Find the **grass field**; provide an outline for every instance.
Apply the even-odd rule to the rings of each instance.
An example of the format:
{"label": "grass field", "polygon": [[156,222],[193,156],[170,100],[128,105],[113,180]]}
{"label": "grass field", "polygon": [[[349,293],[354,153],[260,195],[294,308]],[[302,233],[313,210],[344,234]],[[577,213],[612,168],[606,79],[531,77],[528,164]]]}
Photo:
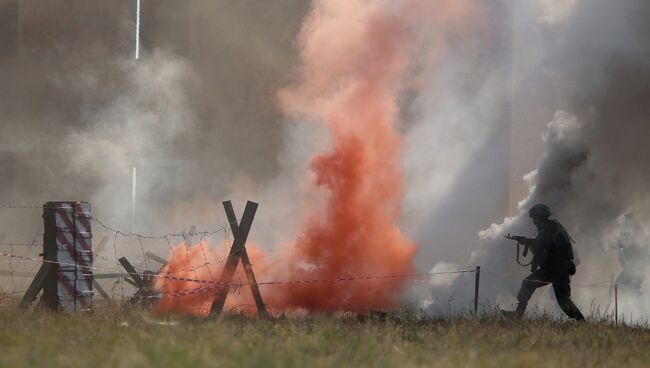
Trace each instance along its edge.
{"label": "grass field", "polygon": [[644,367],[650,366],[650,330],[591,322],[582,324],[539,319],[508,321],[497,318],[470,318],[425,320],[403,315],[385,320],[371,319],[361,320],[353,316],[312,316],[300,318],[281,318],[271,322],[232,316],[217,320],[178,319],[163,321],[138,310],[102,309],[86,315],[65,316],[37,310],[19,313],[13,306],[2,306],[0,310],[0,367],[284,367],[288,366],[313,367],[343,366],[386,367],[428,366],[433,367]]}

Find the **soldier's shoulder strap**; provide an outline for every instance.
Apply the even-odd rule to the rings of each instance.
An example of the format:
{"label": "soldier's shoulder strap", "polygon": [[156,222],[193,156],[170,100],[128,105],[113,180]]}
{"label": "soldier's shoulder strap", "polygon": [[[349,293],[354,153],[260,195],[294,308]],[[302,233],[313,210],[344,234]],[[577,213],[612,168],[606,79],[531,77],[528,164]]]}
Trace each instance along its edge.
{"label": "soldier's shoulder strap", "polygon": [[568,259],[573,260],[574,258],[574,252],[573,248],[575,241],[570,235],[563,225],[556,221],[553,221],[556,223],[557,227],[556,226],[557,231],[556,236],[559,235],[563,240],[564,246],[565,244],[567,254],[566,255]]}
{"label": "soldier's shoulder strap", "polygon": [[549,218],[542,226],[541,230],[546,231],[557,234],[561,234],[565,236],[571,243],[575,243],[574,239],[570,236],[568,232],[563,225],[556,220],[550,219]]}
{"label": "soldier's shoulder strap", "polygon": [[558,228],[558,231],[562,233],[566,238],[569,242],[571,244],[575,244],[575,241],[570,235],[566,229],[563,225],[556,221],[553,221],[557,224]]}

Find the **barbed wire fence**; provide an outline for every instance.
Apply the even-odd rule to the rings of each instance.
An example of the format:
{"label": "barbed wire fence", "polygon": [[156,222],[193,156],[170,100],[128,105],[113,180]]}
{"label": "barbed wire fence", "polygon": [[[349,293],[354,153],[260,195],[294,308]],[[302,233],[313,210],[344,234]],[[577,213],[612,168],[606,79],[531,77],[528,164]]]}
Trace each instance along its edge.
{"label": "barbed wire fence", "polygon": [[[0,291],[10,295],[18,295],[25,291],[20,289],[22,283],[30,278],[35,272],[39,265],[38,263],[26,263],[14,257],[7,258],[7,269],[0,270],[0,276],[4,276],[0,286]],[[7,235],[5,231],[0,235],[0,251],[25,257],[36,257],[42,248],[42,244],[38,238],[42,239],[43,231],[43,224],[40,222],[33,235],[28,239],[20,241],[13,239],[7,240]],[[32,209],[42,209],[42,206],[10,205],[0,205],[0,209],[5,210]]]}
{"label": "barbed wire fence", "polygon": [[[110,297],[117,300],[127,300],[134,289],[126,279],[133,274],[125,271],[119,260],[127,252],[137,269],[144,270],[134,276],[144,276],[146,271],[157,271],[165,265],[168,254],[157,255],[161,249],[167,249],[170,257],[177,246],[184,243],[190,248],[197,239],[196,244],[223,244],[228,238],[227,227],[223,226],[215,229],[198,231],[194,229],[157,234],[145,234],[120,230],[95,217],[90,220],[96,225],[93,232],[95,239],[102,239],[99,243],[95,242],[93,271],[97,274],[95,280],[110,290]],[[4,269],[0,269],[0,293],[7,295],[20,295],[26,292],[29,281],[33,278],[41,263],[46,262],[40,257],[43,247],[43,224],[31,239],[21,241],[7,240],[6,233],[0,233],[0,256],[6,260]],[[192,269],[177,268],[176,272],[183,273],[192,272],[196,274],[199,269],[217,266],[225,261],[225,256],[215,258],[216,251],[211,252],[212,258],[208,257],[202,245],[204,264],[193,263]],[[0,210],[43,210],[45,206],[6,204],[0,204]],[[133,257],[138,252],[140,257]],[[61,265],[61,262],[53,262]],[[211,275],[210,279],[216,279]]]}
{"label": "barbed wire fence", "polygon": [[[210,295],[220,288],[230,287],[232,293],[240,293],[242,288],[249,285],[238,271],[235,275],[235,279],[229,285],[216,281],[220,266],[225,265],[228,257],[228,246],[211,247],[208,255],[206,248],[210,245],[227,245],[232,241],[228,225],[216,228],[197,231],[194,225],[185,230],[158,234],[143,234],[119,229],[98,218],[94,217],[90,220],[98,226],[93,232],[100,235],[101,240],[94,252],[95,263],[91,268],[95,274],[95,279],[103,287],[110,286],[110,298],[122,302],[127,300],[138,288],[128,278],[135,276],[142,277],[151,276],[150,272],[154,272],[153,278],[187,282],[198,285],[196,287],[158,292],[145,298],[159,299],[165,297],[180,297],[200,295]],[[8,269],[0,269],[0,275],[3,279],[0,285],[0,294],[11,296],[18,296],[25,293],[27,284],[34,276],[40,264],[46,262],[66,265],[61,262],[46,261],[41,257],[43,229],[42,223],[31,238],[21,241],[7,240],[6,232],[0,232],[0,257],[8,261],[4,263]],[[400,275],[370,275],[348,274],[333,278],[292,280],[271,280],[258,282],[258,286],[269,287],[284,285],[300,285],[390,280],[399,280],[430,285],[433,277],[475,273],[483,273],[489,275],[498,275],[496,271],[476,268]],[[611,316],[618,324],[617,298],[616,285],[609,280],[589,284],[571,283],[573,288],[598,288],[609,291],[611,302],[605,307],[604,312],[592,301],[589,315]],[[189,267],[181,268],[175,267],[172,273],[158,273],[179,250],[178,245],[184,245],[186,260],[183,264]],[[138,248],[129,252],[131,257],[138,254],[131,262],[143,271],[130,272],[124,269],[120,261],[124,249],[132,248],[133,244]],[[44,206],[0,204],[0,210],[42,210]],[[199,250],[203,261],[197,264],[196,258],[189,259],[189,251],[192,247]],[[250,303],[231,307],[231,311],[241,311],[251,308]],[[156,254],[162,247],[168,251],[168,256]],[[173,274],[193,275],[193,277],[178,277]],[[543,280],[527,280],[531,282],[550,283]],[[207,277],[202,279],[199,275],[206,270]],[[478,302],[478,294],[476,294],[475,309]],[[109,242],[111,249],[106,249]]]}
{"label": "barbed wire fence", "polygon": [[[122,277],[114,279],[111,298],[123,301],[129,299],[128,293],[132,293],[138,286],[128,285],[129,277],[137,276],[142,277],[149,276],[148,272],[154,272],[154,278],[196,282],[201,285],[192,289],[175,290],[162,293],[174,297],[193,295],[211,290],[214,286],[204,286],[204,284],[213,284],[216,278],[212,276],[212,268],[225,262],[225,257],[209,257],[205,252],[206,244],[222,244],[225,240],[226,226],[211,230],[196,231],[194,225],[188,230],[172,232],[161,234],[143,234],[119,230],[96,217],[91,220],[113,238],[112,247],[112,257],[108,258],[99,254],[98,258],[113,266],[113,268],[104,270],[106,276],[111,277],[111,273],[115,273]],[[180,264],[186,267],[178,268],[179,262],[174,263],[174,274],[193,274],[193,277],[176,277],[157,274],[174,255],[178,251],[177,247],[181,244],[185,245],[187,261]],[[120,244],[136,245],[138,249],[134,252],[130,252],[134,257],[137,252],[140,256],[131,261],[137,268],[144,271],[136,273],[125,271],[119,259],[125,255],[120,251],[127,247]],[[203,263],[197,264],[196,258],[190,259],[186,249],[197,246],[203,255]],[[205,268],[210,276],[208,280],[200,280],[198,272]],[[168,254],[156,254],[163,248],[167,248]],[[119,290],[119,295],[115,295],[116,285]],[[218,255],[217,251],[213,251],[210,255]]]}

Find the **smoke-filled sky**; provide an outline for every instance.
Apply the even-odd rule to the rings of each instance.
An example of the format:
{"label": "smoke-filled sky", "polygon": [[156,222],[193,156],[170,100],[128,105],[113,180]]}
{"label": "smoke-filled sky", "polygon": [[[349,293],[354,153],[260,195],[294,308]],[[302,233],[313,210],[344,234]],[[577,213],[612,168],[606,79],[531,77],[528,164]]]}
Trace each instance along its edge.
{"label": "smoke-filled sky", "polygon": [[[3,19],[13,23],[18,47],[0,55],[0,171],[0,203],[37,205],[48,200],[90,200],[96,217],[121,230],[156,234],[181,231],[193,224],[201,229],[222,227],[225,218],[220,203],[234,192],[241,193],[237,200],[248,197],[250,190],[276,176],[280,164],[277,158],[285,142],[284,118],[277,103],[277,91],[288,83],[298,55],[293,43],[309,6],[309,1],[258,2],[254,1],[142,1],[141,58],[133,61],[135,25],[135,1],[19,1],[2,1]],[[0,211],[4,242],[28,242],[43,229],[38,210]],[[131,223],[132,166],[137,166],[136,223]],[[125,240],[117,243],[119,254],[141,258],[143,253]],[[165,257],[169,249],[168,244],[148,244]],[[110,234],[95,225],[96,239]],[[23,254],[27,249],[19,248],[14,250]]]}
{"label": "smoke-filled sky", "polygon": [[[515,83],[513,101],[517,101],[516,90],[533,90],[546,105],[543,110],[552,111],[544,136],[544,151],[540,161],[526,178],[530,186],[530,195],[521,202],[522,213],[482,232],[483,240],[470,259],[471,264],[482,265],[488,272],[483,286],[484,302],[512,303],[523,272],[513,267],[514,247],[502,238],[506,232],[534,234],[525,210],[534,203],[544,202],[550,205],[555,216],[564,224],[575,239],[580,263],[573,290],[577,301],[588,313],[592,302],[603,312],[611,301],[607,288],[608,280],[623,270],[626,277],[617,277],[625,289],[623,312],[627,319],[639,320],[648,317],[648,284],[644,281],[649,260],[647,231],[648,207],[647,174],[648,152],[646,142],[649,136],[647,102],[650,97],[650,49],[648,45],[650,4],[642,1],[577,1],[565,3],[541,2],[531,18],[539,35],[537,56],[526,55],[535,62],[528,66],[532,72]],[[544,292],[538,292],[538,300],[552,311],[556,310]],[[441,302],[446,292],[436,287],[433,292],[435,311],[435,299]],[[451,289],[458,291],[468,279],[458,278]],[[636,227],[623,220],[626,214],[637,223]],[[604,288],[582,286],[604,282]],[[629,253],[639,254],[634,261],[630,258]],[[643,285],[637,291],[632,284]],[[439,268],[451,267],[440,263]]]}
{"label": "smoke-filled sky", "polygon": [[131,167],[138,166],[138,224],[143,230],[155,225],[174,202],[203,201],[218,204],[241,177],[260,182],[275,175],[278,167],[277,156],[283,144],[283,118],[276,103],[276,91],[289,81],[291,65],[297,60],[293,43],[309,4],[306,0],[260,3],[252,1],[191,1],[143,1],[141,60],[133,60],[135,9],[133,1],[41,1],[19,0],[17,21],[18,47],[15,55],[0,58],[2,78],[0,109],[3,120],[0,151],[5,179],[0,184],[2,203],[39,203],[43,201],[75,199],[92,201],[96,210],[121,226],[130,225]]}
{"label": "smoke-filled sky", "polygon": [[[264,250],[288,244],[305,244],[312,257],[324,241],[351,244],[358,238],[374,242],[360,245],[377,254],[397,243],[418,246],[418,255],[395,269],[452,269],[481,264],[486,270],[485,302],[509,303],[524,271],[514,268],[514,245],[499,240],[504,231],[534,233],[515,203],[546,201],[575,237],[582,264],[575,279],[583,282],[607,280],[622,270],[616,245],[625,214],[632,213],[642,229],[650,216],[647,205],[648,119],[650,6],[641,0],[547,0],[379,1],[289,0],[283,1],[143,0],[141,60],[134,60],[134,1],[0,1],[1,32],[16,36],[15,46],[0,50],[0,203],[37,204],[50,200],[91,200],[96,216],[124,230],[164,233],[189,227],[214,228],[224,222],[220,201],[233,198],[238,212],[247,198],[261,203],[251,237]],[[339,237],[342,226],[327,226],[339,216],[335,200],[345,202],[350,190],[356,200],[370,197],[374,206],[355,208],[383,219]],[[40,214],[0,212],[5,240],[22,241],[38,233]],[[371,155],[386,164],[339,154],[349,135],[364,140],[357,150],[365,152],[386,148]],[[393,240],[383,247],[378,238],[358,235],[373,228],[389,229]],[[364,165],[350,165],[358,185],[342,186],[339,175],[356,158]],[[131,177],[134,165],[138,173],[135,220],[132,224]],[[433,289],[433,308],[447,298],[448,284],[440,283]],[[577,289],[578,303],[603,296]],[[451,293],[461,293],[464,279],[456,279]],[[374,121],[386,121],[387,130],[371,128]],[[168,244],[152,245],[157,252],[168,252]],[[139,254],[123,244],[122,254]]]}

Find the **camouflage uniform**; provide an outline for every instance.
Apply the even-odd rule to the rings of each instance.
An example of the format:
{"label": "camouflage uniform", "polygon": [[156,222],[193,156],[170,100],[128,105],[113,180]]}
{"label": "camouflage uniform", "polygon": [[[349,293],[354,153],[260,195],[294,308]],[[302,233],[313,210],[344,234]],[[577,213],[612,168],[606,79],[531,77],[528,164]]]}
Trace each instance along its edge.
{"label": "camouflage uniform", "polygon": [[531,266],[532,273],[523,280],[517,296],[518,301],[517,314],[523,315],[530,299],[536,289],[545,285],[552,284],[559,306],[569,317],[578,320],[584,320],[584,317],[578,308],[571,299],[570,276],[575,273],[575,266],[573,259],[572,240],[564,228],[558,221],[548,219],[538,226],[538,234],[532,243],[532,250],[535,256],[535,262]]}

